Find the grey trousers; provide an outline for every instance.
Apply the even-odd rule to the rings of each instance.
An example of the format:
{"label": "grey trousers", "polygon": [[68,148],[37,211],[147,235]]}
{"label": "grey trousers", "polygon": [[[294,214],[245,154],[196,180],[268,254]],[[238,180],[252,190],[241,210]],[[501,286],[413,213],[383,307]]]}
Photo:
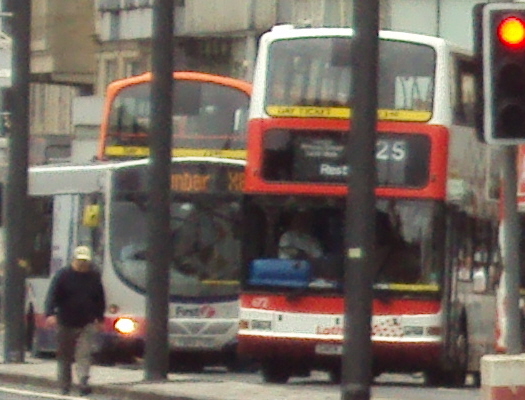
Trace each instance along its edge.
{"label": "grey trousers", "polygon": [[70,389],[72,382],[72,364],[76,361],[76,375],[81,385],[86,385],[89,378],[92,354],[92,347],[97,329],[95,323],[91,323],[81,328],[75,328],[59,325],[57,335],[57,370],[58,382],[61,389]]}

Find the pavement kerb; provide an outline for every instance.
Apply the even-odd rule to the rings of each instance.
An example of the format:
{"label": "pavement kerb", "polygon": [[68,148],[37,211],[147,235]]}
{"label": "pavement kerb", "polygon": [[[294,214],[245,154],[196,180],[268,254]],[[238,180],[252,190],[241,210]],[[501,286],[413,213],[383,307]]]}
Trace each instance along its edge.
{"label": "pavement kerb", "polygon": [[[168,399],[173,400],[198,400],[198,399],[176,395],[175,393],[171,394],[166,394],[129,389],[129,384],[125,387],[125,382],[113,385],[99,385],[95,384],[91,385],[93,389],[94,394],[109,396],[116,396],[120,400],[164,400]],[[58,390],[58,385],[56,380],[38,376],[26,375],[19,373],[12,373],[0,372],[0,381],[5,383],[18,384],[33,385],[38,387],[49,388]],[[157,383],[153,381],[143,381],[140,383]],[[169,381],[159,381],[158,384],[169,383]],[[75,386],[72,392],[74,395]]]}
{"label": "pavement kerb", "polygon": [[33,385],[37,386],[50,387],[58,388],[57,383],[50,380],[42,377],[30,376],[17,373],[14,374],[10,373],[0,372],[0,380],[2,383],[23,384]]}

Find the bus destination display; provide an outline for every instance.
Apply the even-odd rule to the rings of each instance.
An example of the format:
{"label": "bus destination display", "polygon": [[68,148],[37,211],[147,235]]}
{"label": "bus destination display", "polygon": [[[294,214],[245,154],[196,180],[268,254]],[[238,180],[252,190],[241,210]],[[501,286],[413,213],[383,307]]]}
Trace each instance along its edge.
{"label": "bus destination display", "polygon": [[[318,133],[275,131],[265,141],[265,166],[263,173],[265,179],[281,181],[321,183],[345,183],[349,172],[349,167],[346,162],[346,136],[341,132],[326,132]],[[376,150],[376,162],[378,177],[378,185],[384,187],[420,187],[425,185],[428,181],[430,150],[430,141],[426,136],[388,133],[382,133],[377,135]],[[272,166],[266,167],[270,162]]]}
{"label": "bus destination display", "polygon": [[[173,165],[170,178],[170,184],[172,192],[193,193],[208,193],[241,192],[244,184],[244,169],[240,165],[239,168],[219,166],[211,165],[188,164],[184,165]],[[147,181],[147,170],[144,168],[126,168],[115,173],[116,187],[119,192],[147,192],[148,188]]]}

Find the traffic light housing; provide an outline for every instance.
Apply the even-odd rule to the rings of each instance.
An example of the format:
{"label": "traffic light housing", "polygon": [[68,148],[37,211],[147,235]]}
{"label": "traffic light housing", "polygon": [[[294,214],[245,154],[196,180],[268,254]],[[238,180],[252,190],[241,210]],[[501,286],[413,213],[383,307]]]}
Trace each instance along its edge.
{"label": "traffic light housing", "polygon": [[484,141],[489,144],[510,145],[525,144],[525,3],[489,3],[481,6],[481,38],[481,50],[482,54],[483,120],[483,131]]}

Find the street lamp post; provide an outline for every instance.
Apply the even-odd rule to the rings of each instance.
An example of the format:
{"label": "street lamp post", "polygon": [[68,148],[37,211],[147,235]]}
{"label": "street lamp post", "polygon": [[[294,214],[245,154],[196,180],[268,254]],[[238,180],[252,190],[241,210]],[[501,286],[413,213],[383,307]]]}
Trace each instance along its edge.
{"label": "street lamp post", "polygon": [[373,294],[375,233],[376,212],[375,207],[376,169],[375,161],[377,108],[377,85],[378,51],[379,44],[378,33],[379,0],[354,0],[354,27],[355,31],[352,47],[352,92],[350,97],[355,99],[347,145],[347,157],[349,168],[346,214],[346,254],[344,291],[345,305],[345,323],[343,348],[342,389],[342,400],[369,400],[372,374],[371,321]]}
{"label": "street lamp post", "polygon": [[151,106],[151,131],[149,136],[150,146],[148,220],[148,259],[146,309],[147,326],[145,348],[145,380],[162,380],[167,378],[168,366],[168,322],[169,300],[170,222],[170,183],[171,159],[172,113],[174,6],[173,0],[155,0],[153,6],[152,69]]}

